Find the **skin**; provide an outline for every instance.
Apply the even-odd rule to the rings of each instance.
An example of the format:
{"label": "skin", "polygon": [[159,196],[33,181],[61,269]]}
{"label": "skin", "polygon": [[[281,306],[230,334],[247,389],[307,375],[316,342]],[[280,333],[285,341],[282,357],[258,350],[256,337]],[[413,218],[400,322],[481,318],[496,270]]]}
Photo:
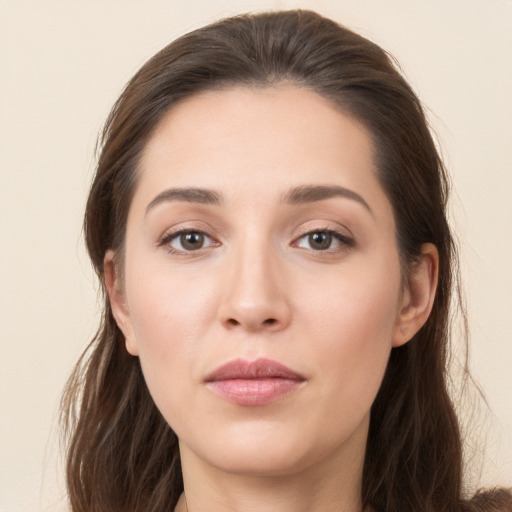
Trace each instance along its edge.
{"label": "skin", "polygon": [[[422,258],[404,283],[400,267],[392,207],[376,177],[371,140],[363,127],[317,94],[306,89],[284,84],[270,88],[235,88],[198,94],[174,107],[158,125],[143,154],[138,185],[129,211],[122,274],[116,266],[112,250],[105,257],[105,278],[116,321],[125,335],[127,351],[140,359],[146,382],[156,405],[179,438],[186,497],[181,499],[176,510],[257,512],[361,511],[360,488],[370,408],[376,395],[392,348],[406,343],[428,318],[435,293],[438,261],[436,248],[426,243]],[[220,365],[239,357],[251,361],[262,357],[276,360],[305,377],[301,387],[267,405],[252,407],[237,405],[212,392],[203,380]],[[291,189],[308,186],[338,186],[351,193],[297,204],[283,200]],[[204,204],[178,197],[162,197],[171,188],[192,188],[213,190],[221,199],[220,204]],[[185,229],[206,234],[196,251],[188,251],[175,231]],[[325,237],[326,229],[342,234],[325,249],[318,249],[307,233]]]}

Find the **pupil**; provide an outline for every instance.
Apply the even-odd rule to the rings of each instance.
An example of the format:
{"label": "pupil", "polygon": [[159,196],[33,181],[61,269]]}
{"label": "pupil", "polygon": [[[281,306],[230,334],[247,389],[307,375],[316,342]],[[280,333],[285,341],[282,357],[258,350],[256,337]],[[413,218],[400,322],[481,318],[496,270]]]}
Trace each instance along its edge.
{"label": "pupil", "polygon": [[309,239],[310,245],[313,249],[318,250],[327,249],[331,245],[332,237],[329,233],[314,233],[309,235]]}
{"label": "pupil", "polygon": [[204,235],[200,233],[194,232],[192,233],[188,233],[181,236],[181,243],[184,248],[190,250],[194,250],[202,247],[204,240]]}

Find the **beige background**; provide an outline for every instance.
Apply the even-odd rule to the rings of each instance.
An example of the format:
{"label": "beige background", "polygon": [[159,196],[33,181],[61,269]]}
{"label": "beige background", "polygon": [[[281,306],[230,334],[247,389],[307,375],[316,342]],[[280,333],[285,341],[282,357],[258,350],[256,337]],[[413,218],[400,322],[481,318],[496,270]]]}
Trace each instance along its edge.
{"label": "beige background", "polygon": [[495,416],[481,415],[471,443],[483,448],[483,430],[490,429],[481,484],[512,484],[512,263],[512,2],[508,0],[348,0],[258,1],[240,0],[132,1],[0,0],[0,267],[1,277],[0,316],[1,350],[0,373],[0,512],[63,510],[61,479],[58,475],[58,449],[55,423],[60,393],[72,365],[94,331],[97,323],[95,284],[81,242],[81,217],[94,163],[94,140],[110,107],[127,80],[147,58],[178,35],[220,17],[244,11],[296,7],[313,8],[365,34],[393,53],[400,61],[405,73],[427,106],[454,182],[455,192],[452,201],[453,223],[461,240],[463,269],[472,331],[471,365]]}

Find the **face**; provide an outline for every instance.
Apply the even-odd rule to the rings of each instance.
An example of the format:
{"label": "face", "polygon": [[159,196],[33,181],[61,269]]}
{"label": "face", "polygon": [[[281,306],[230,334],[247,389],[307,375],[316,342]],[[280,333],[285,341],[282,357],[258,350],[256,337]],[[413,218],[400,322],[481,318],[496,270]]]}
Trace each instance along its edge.
{"label": "face", "polygon": [[239,88],[202,93],[179,104],[163,118],[146,147],[141,161],[139,180],[128,215],[122,279],[116,276],[112,253],[106,254],[107,285],[117,322],[125,335],[128,352],[139,357],[145,378],[156,405],[179,438],[182,459],[231,472],[268,475],[285,474],[324,464],[361,463],[366,439],[370,408],[379,388],[392,347],[406,342],[418,327],[409,288],[402,283],[392,207],[376,177],[371,140],[362,126],[310,90],[286,86],[259,89]]}

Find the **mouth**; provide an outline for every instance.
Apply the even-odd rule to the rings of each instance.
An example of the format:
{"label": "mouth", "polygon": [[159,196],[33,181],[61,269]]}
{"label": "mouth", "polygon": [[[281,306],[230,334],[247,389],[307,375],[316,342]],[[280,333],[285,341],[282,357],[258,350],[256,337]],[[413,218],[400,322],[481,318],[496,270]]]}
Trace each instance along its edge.
{"label": "mouth", "polygon": [[259,359],[251,362],[241,359],[236,359],[221,366],[212,372],[205,380],[206,387],[223,398],[238,405],[249,406],[259,406],[269,404],[283,397],[300,388],[306,381],[305,377],[278,362],[267,359]]}

